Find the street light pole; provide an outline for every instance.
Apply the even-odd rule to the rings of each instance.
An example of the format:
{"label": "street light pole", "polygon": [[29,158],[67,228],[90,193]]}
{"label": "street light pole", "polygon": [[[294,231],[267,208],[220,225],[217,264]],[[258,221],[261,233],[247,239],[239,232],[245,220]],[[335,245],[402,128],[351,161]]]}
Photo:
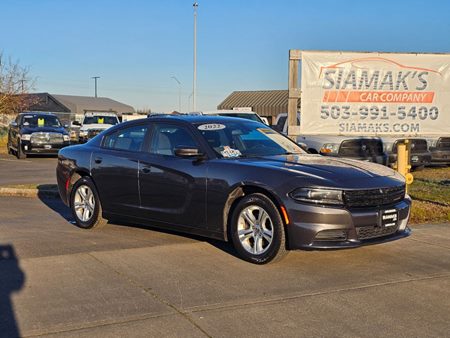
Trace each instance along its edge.
{"label": "street light pole", "polygon": [[178,112],[181,113],[181,83],[175,76],[171,76],[171,78],[175,80],[178,84],[178,94],[179,108]]}
{"label": "street light pole", "polygon": [[194,51],[193,80],[193,111],[196,111],[196,100],[197,72],[197,43],[197,13],[198,3],[194,2],[193,6],[194,10]]}
{"label": "street light pole", "polygon": [[97,79],[101,78],[99,76],[95,76],[91,78],[94,79],[95,83],[95,98],[97,98]]}

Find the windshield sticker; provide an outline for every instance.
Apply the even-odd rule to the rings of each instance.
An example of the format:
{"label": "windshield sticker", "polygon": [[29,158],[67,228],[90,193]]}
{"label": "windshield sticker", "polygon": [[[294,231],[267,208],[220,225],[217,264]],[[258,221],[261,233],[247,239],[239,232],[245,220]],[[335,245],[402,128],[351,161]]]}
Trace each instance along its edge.
{"label": "windshield sticker", "polygon": [[45,123],[45,119],[43,118],[38,118],[38,127],[43,127]]}
{"label": "windshield sticker", "polygon": [[98,124],[104,124],[104,118],[98,118]]}
{"label": "windshield sticker", "polygon": [[223,157],[228,158],[232,158],[241,156],[242,154],[239,150],[228,147],[230,146],[225,146],[223,150],[219,153],[221,153]]}
{"label": "windshield sticker", "polygon": [[217,130],[221,130],[226,128],[226,126],[222,124],[203,124],[199,126],[198,125],[198,129],[204,131]]}

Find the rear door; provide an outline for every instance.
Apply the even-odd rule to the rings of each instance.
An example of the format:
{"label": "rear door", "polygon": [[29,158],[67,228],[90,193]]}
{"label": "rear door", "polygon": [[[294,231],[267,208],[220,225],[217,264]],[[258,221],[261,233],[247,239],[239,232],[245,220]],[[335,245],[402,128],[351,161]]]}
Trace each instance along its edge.
{"label": "rear door", "polygon": [[200,147],[194,136],[187,126],[181,124],[161,122],[154,122],[149,151],[140,161],[139,170],[140,192],[143,217],[165,223],[198,228],[206,228],[206,189],[207,161],[201,161],[191,158],[182,158],[174,155],[174,149],[178,147]]}
{"label": "rear door", "polygon": [[139,161],[149,128],[147,124],[143,123],[119,129],[106,135],[103,140],[101,149],[93,152],[91,161],[92,175],[101,199],[103,209],[107,212],[122,215],[134,215],[139,210],[140,204],[138,174]]}

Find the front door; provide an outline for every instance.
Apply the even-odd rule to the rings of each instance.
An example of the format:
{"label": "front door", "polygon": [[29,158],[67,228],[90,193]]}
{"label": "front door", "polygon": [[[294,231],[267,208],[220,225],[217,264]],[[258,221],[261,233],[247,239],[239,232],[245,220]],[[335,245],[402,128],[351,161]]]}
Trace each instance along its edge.
{"label": "front door", "polygon": [[207,162],[195,159],[178,157],[174,153],[174,149],[181,146],[199,148],[198,144],[192,134],[185,126],[160,122],[154,125],[148,154],[142,157],[139,166],[139,173],[141,204],[144,217],[148,219],[175,225],[200,228],[206,228],[206,184]]}

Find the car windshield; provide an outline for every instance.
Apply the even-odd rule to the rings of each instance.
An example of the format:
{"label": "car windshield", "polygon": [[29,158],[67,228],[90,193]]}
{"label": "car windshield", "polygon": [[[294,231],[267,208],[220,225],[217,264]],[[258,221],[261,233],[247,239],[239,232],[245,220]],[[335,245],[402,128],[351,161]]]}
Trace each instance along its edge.
{"label": "car windshield", "polygon": [[240,122],[231,122],[227,121],[218,123],[208,123],[196,124],[196,127],[211,147],[221,158],[227,158],[265,156],[270,156],[292,154],[301,154],[306,153],[298,145],[288,138],[261,123],[257,123],[244,121]]}
{"label": "car windshield", "polygon": [[217,115],[222,116],[235,117],[242,118],[258,122],[262,122],[262,121],[257,114],[235,113],[220,113]]}
{"label": "car windshield", "polygon": [[118,124],[118,122],[117,117],[113,116],[105,116],[97,115],[95,116],[86,116],[84,119],[83,124],[105,124],[114,125]]}
{"label": "car windshield", "polygon": [[23,126],[34,127],[57,127],[55,128],[61,127],[61,125],[59,119],[55,116],[51,115],[33,114],[28,114],[23,116],[22,124]]}

